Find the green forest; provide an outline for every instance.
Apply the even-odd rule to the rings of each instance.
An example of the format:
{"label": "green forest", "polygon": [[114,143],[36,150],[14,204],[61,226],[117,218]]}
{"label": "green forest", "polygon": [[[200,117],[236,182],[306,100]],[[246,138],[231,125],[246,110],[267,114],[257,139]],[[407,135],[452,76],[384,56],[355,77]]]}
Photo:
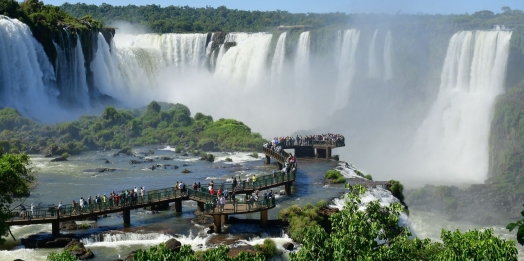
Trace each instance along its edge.
{"label": "green forest", "polygon": [[176,151],[191,151],[195,150],[214,151],[259,151],[265,141],[260,134],[251,132],[250,128],[241,122],[231,119],[221,119],[214,121],[212,117],[198,112],[192,118],[189,108],[181,104],[158,103],[154,100],[146,108],[130,110],[118,110],[111,106],[105,108],[101,116],[82,116],[79,120],[52,125],[43,125],[21,116],[15,109],[7,108],[0,110],[0,145],[5,152],[16,153],[36,153],[60,155],[66,152],[70,154],[77,154],[83,151],[105,149],[120,149],[131,146],[166,144],[176,147]]}

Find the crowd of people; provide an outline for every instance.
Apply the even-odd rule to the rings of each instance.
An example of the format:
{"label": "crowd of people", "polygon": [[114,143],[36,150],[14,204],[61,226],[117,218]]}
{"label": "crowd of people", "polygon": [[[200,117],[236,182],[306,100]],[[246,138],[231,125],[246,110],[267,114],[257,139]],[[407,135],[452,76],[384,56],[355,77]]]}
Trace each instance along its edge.
{"label": "crowd of people", "polygon": [[[68,210],[72,214],[79,214],[93,208],[98,209],[103,209],[109,207],[134,205],[143,201],[146,194],[145,188],[141,186],[139,190],[135,185],[134,189],[122,190],[120,194],[114,191],[110,192],[108,197],[106,194],[97,194],[94,198],[90,195],[86,198],[80,197],[78,201],[72,199],[71,209],[65,209],[62,200],[55,209],[61,214],[66,214]],[[243,180],[239,177],[232,177],[232,192],[225,188],[215,188],[215,183],[211,180],[208,187],[209,193],[214,196],[212,200],[213,212],[218,205],[218,211],[224,211],[226,202],[232,203],[236,203],[236,191],[243,190],[247,187],[254,187],[258,178],[255,174]],[[250,209],[256,206],[260,206],[261,201],[263,206],[267,206],[268,200],[275,197],[272,189],[263,194],[262,200],[259,200],[259,192],[257,189],[254,194],[246,195],[246,202]],[[296,158],[291,155],[287,159],[285,166],[281,171],[281,175],[288,174],[296,169]],[[175,191],[179,191],[182,196],[188,195],[187,187],[185,183],[181,181],[177,181],[174,187]],[[21,218],[25,219],[28,214],[24,204],[19,204]],[[201,191],[202,187],[200,182],[194,182],[192,186],[193,190]],[[39,211],[40,207],[36,207],[31,203],[30,215],[34,217],[35,209]],[[272,174],[276,177],[276,170]]]}
{"label": "crowd of people", "polygon": [[264,144],[264,147],[272,149],[277,152],[277,147],[280,147],[278,150],[281,150],[282,146],[309,146],[319,144],[326,144],[340,146],[345,146],[345,139],[342,134],[338,134],[326,133],[328,134],[304,135],[289,136],[283,137],[276,137]]}

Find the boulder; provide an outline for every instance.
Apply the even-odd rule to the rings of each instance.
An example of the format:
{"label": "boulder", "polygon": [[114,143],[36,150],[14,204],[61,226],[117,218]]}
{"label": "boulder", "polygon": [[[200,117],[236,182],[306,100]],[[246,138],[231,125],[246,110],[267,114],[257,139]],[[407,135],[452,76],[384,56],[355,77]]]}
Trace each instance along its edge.
{"label": "boulder", "polygon": [[172,160],[172,158],[165,156],[161,156],[160,159],[163,160]]}
{"label": "boulder", "polygon": [[283,248],[289,251],[293,250],[294,248],[294,244],[290,242],[285,243],[283,244]]}
{"label": "boulder", "polygon": [[76,259],[83,260],[90,259],[94,258],[94,255],[90,249],[85,247],[83,243],[78,241],[77,239],[72,239],[64,248],[64,249],[69,251],[74,255],[78,258]]}
{"label": "boulder", "polygon": [[177,240],[173,238],[165,242],[166,248],[172,251],[173,252],[179,252],[181,248],[182,244]]}
{"label": "boulder", "polygon": [[112,163],[108,160],[106,159],[105,159],[105,163],[108,164]]}
{"label": "boulder", "polygon": [[186,174],[189,173],[193,173],[190,171],[191,170],[186,169],[182,170],[182,173]]}
{"label": "boulder", "polygon": [[53,162],[67,161],[67,158],[63,157],[58,157],[53,159],[50,161]]}
{"label": "boulder", "polygon": [[140,164],[143,162],[136,160],[131,160],[130,159],[129,164]]}
{"label": "boulder", "polygon": [[25,246],[27,248],[60,248],[65,247],[68,243],[74,239],[74,238],[70,237],[70,238],[64,236],[57,238],[55,238],[46,233],[47,234],[40,234],[32,235],[26,238],[22,238],[21,240],[21,244]]}
{"label": "boulder", "polygon": [[189,156],[188,153],[184,153],[180,156]]}
{"label": "boulder", "polygon": [[175,166],[174,164],[173,169],[178,169],[180,167],[176,165]]}

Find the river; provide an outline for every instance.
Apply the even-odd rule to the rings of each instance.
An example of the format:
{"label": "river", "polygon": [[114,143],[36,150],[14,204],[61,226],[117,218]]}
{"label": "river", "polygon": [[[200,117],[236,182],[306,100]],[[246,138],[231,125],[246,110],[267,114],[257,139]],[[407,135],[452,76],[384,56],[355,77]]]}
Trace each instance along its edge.
{"label": "river", "polygon": [[[137,158],[126,156],[113,156],[117,151],[102,151],[90,152],[72,156],[66,162],[50,162],[50,159],[39,155],[32,155],[32,161],[37,170],[38,185],[23,204],[58,204],[59,200],[69,205],[74,199],[102,194],[145,186],[146,191],[172,186],[179,180],[190,186],[195,182],[206,184],[212,180],[216,183],[229,182],[233,176],[241,176],[243,180],[249,175],[267,175],[277,168],[275,164],[265,165],[263,157],[253,158],[250,153],[214,153],[216,157],[215,162],[200,161],[199,157],[176,154],[171,148],[159,148],[151,146],[138,148],[134,153],[143,153],[153,149],[154,154],[147,156],[154,159],[154,163],[129,164],[129,160]],[[284,242],[291,242],[281,227],[261,228],[257,225],[241,224],[232,224],[225,227],[223,235],[206,234],[206,228],[192,222],[197,207],[194,201],[184,201],[181,214],[171,210],[153,214],[140,210],[132,210],[131,215],[131,225],[124,228],[122,216],[113,214],[106,218],[99,218],[96,223],[97,228],[75,231],[60,231],[64,233],[84,234],[82,242],[95,253],[95,260],[114,260],[120,256],[124,257],[133,250],[159,244],[171,238],[175,238],[184,244],[190,244],[194,250],[202,250],[212,246],[216,241],[225,240],[232,245],[257,244],[267,237],[274,239],[280,248]],[[277,195],[276,201],[277,206],[269,211],[268,218],[274,220],[279,211],[294,204],[303,205],[337,197],[345,191],[342,185],[324,185],[323,180],[323,172],[337,166],[337,162],[313,159],[299,160],[297,179],[290,195]],[[49,253],[61,249],[25,249],[20,243],[19,239],[39,232],[50,233],[51,224],[44,225],[13,226],[12,231],[17,240],[8,239],[0,252],[0,261],[19,259],[28,261],[35,260],[45,260]],[[431,213],[411,210],[409,219],[405,220],[419,237],[439,239],[441,228],[452,229],[464,229],[475,228],[474,225],[447,221]],[[515,237],[501,227],[494,227],[496,233],[506,238]],[[154,164],[170,164],[165,168],[158,168],[153,171],[146,168]],[[115,168],[113,172],[94,172],[94,168]],[[258,213],[235,216],[239,218],[259,218]],[[181,173],[184,167],[193,172],[188,174]],[[173,160],[160,160],[162,156],[169,157]],[[524,260],[521,247],[519,260]],[[389,196],[375,195],[383,200]],[[232,162],[225,162],[227,157],[232,158]],[[178,165],[179,169],[173,169],[172,165]],[[109,164],[105,164],[105,159],[110,160]],[[276,188],[277,193],[284,188]]]}

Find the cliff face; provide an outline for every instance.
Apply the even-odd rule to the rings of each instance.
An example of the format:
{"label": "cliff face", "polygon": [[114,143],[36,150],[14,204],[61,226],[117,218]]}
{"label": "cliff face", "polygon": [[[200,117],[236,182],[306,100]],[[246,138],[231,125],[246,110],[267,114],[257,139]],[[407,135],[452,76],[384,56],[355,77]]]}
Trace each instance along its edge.
{"label": "cliff face", "polygon": [[489,174],[489,183],[493,183],[502,190],[511,191],[515,194],[524,194],[524,76],[522,73],[524,70],[524,48],[524,25],[514,28],[511,40],[510,51],[506,80],[507,92],[498,98],[495,109],[491,125],[489,144],[490,151]]}

